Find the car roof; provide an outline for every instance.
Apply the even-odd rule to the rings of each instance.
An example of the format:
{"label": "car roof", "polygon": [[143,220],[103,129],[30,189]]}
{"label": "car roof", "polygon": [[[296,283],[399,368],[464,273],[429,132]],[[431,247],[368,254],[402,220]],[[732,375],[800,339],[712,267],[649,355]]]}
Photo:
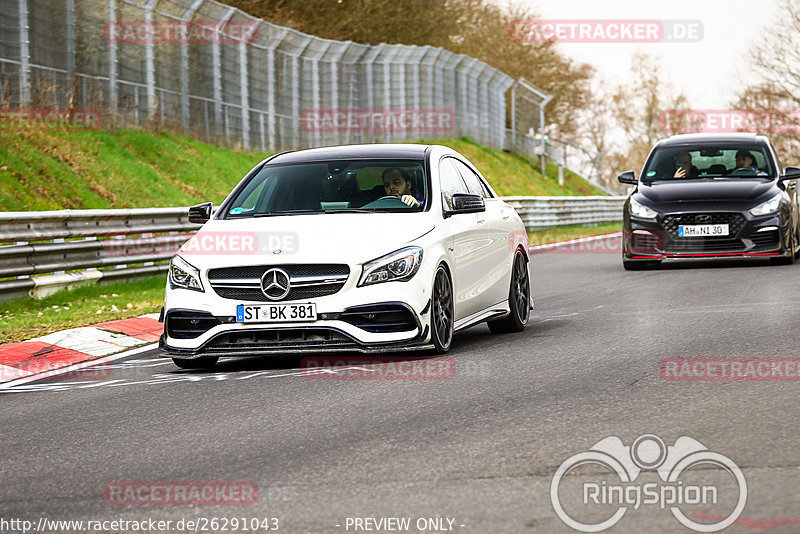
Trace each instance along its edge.
{"label": "car roof", "polygon": [[347,145],[324,147],[293,151],[279,154],[269,160],[269,164],[277,164],[310,162],[324,160],[370,159],[374,158],[387,159],[424,159],[426,151],[431,145],[415,144],[359,144],[357,145]]}
{"label": "car roof", "polygon": [[767,139],[763,136],[753,133],[720,133],[710,134],[697,133],[693,134],[684,134],[674,135],[666,139],[659,141],[656,146],[676,146],[706,144],[731,143],[758,144],[767,144]]}

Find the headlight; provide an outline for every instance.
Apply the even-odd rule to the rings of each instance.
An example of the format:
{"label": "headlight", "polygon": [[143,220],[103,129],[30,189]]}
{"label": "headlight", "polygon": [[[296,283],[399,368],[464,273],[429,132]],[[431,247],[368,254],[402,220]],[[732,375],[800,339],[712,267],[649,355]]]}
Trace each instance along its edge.
{"label": "headlight", "polygon": [[643,218],[647,218],[651,219],[656,217],[658,214],[658,212],[637,202],[637,201],[632,198],[630,198],[629,208],[631,215]]}
{"label": "headlight", "polygon": [[171,289],[180,288],[198,291],[204,291],[200,279],[199,270],[191,265],[180,257],[175,255],[170,262],[168,279]]}
{"label": "headlight", "polygon": [[392,281],[407,281],[415,275],[421,264],[423,254],[423,250],[419,247],[406,247],[369,262],[364,265],[362,275],[358,284],[359,287],[378,283]]}
{"label": "headlight", "polygon": [[765,215],[774,212],[778,210],[780,204],[781,196],[780,194],[776,194],[776,195],[767,201],[749,210],[750,213],[755,216]]}

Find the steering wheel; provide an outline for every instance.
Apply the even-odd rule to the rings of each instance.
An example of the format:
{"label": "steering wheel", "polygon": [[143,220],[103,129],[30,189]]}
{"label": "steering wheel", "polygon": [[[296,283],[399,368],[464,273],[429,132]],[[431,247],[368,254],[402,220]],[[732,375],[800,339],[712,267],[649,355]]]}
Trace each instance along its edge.
{"label": "steering wheel", "polygon": [[400,204],[397,206],[384,206],[387,207],[409,207],[406,203],[402,201],[400,196],[387,195],[379,198],[361,207],[363,208],[380,207],[379,204],[383,202],[390,202]]}
{"label": "steering wheel", "polygon": [[401,200],[401,196],[392,195],[389,195],[378,198],[373,202],[376,202],[384,200],[395,200],[401,202],[404,204],[406,204]]}

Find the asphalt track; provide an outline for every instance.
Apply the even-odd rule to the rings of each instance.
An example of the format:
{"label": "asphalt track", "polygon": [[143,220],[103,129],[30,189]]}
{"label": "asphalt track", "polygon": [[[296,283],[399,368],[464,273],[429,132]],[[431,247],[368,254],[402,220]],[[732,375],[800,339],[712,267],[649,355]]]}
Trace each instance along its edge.
{"label": "asphalt track", "polygon": [[[550,493],[554,473],[566,459],[613,435],[629,446],[639,435],[656,434],[669,446],[684,435],[733,460],[747,479],[747,506],[728,532],[800,532],[800,488],[798,378],[721,381],[665,380],[661,364],[675,358],[800,358],[797,340],[800,266],[772,266],[759,261],[681,264],[644,272],[625,272],[616,253],[579,252],[535,254],[532,269],[535,309],[524,333],[492,336],[484,324],[458,334],[453,341],[451,374],[425,379],[341,379],[303,374],[300,358],[226,360],[210,373],[182,371],[150,350],[99,367],[96,374],[50,378],[3,390],[0,396],[0,449],[3,457],[0,490],[0,532],[15,532],[1,520],[114,520],[243,518],[279,518],[280,532],[390,532],[353,526],[355,518],[411,518],[409,532],[574,532],[555,515]],[[115,504],[107,487],[122,482],[154,483],[232,481],[258,486],[255,504]],[[611,532],[688,532],[667,509],[645,504],[629,508]],[[576,499],[575,480],[602,476],[602,470],[578,470],[565,483],[564,501]],[[693,518],[710,522],[724,510],[702,505],[691,510]],[[446,518],[438,528],[417,529],[419,518]],[[576,505],[572,512],[590,514]]]}

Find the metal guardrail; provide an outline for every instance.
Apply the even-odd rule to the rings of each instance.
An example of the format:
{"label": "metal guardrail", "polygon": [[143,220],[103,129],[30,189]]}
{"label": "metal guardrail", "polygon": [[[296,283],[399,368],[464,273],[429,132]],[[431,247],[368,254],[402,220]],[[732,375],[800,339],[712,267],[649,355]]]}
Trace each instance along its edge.
{"label": "metal guardrail", "polygon": [[120,279],[166,271],[168,261],[179,247],[198,229],[200,225],[188,223],[188,208],[153,208],[147,209],[97,210],[67,210],[36,212],[0,212],[0,301],[27,295],[41,297],[67,287],[96,282],[101,279]]}
{"label": "metal guardrail", "polygon": [[528,230],[533,230],[565,225],[582,224],[596,224],[608,222],[622,221],[622,209],[626,196],[586,196],[564,197],[540,196],[512,196],[503,198],[509,205],[513,206],[522,219]]}
{"label": "metal guardrail", "polygon": [[[188,207],[170,208],[103,210],[67,210],[36,212],[0,212],[0,301],[27,295],[42,297],[64,288],[106,280],[115,280],[162,272],[167,269],[167,262],[200,226],[188,222]],[[590,224],[621,220],[624,197],[528,197],[503,197],[520,214],[528,230],[571,224]]]}

